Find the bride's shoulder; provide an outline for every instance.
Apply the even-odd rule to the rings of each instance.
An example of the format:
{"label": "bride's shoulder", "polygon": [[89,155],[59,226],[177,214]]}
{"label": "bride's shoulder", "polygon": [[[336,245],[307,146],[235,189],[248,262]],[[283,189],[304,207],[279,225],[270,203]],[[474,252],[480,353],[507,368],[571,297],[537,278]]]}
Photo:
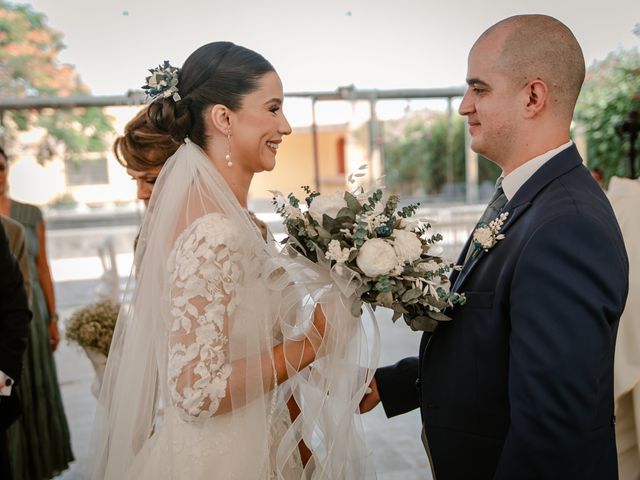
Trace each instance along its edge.
{"label": "bride's shoulder", "polygon": [[222,213],[217,212],[205,214],[199,217],[190,223],[178,237],[175,243],[175,248],[188,249],[204,244],[211,246],[224,245],[231,247],[239,245],[240,230],[236,224],[226,215]]}

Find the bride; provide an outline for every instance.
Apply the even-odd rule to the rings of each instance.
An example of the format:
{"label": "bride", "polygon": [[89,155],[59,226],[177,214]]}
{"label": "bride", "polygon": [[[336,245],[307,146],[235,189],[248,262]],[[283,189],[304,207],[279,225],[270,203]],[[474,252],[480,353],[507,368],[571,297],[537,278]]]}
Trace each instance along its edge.
{"label": "bride", "polygon": [[345,300],[350,279],[335,283],[327,272],[301,258],[293,258],[264,243],[246,208],[248,192],[254,173],[273,170],[279,143],[292,131],[282,111],[283,93],[280,79],[270,63],[255,52],[228,42],[212,42],[194,51],[179,71],[165,62],[148,79],[149,95],[155,98],[147,110],[150,123],[182,144],[163,168],[154,189],[135,254],[136,284],[131,300],[121,308],[99,401],[93,436],[91,479],[289,479],[308,478],[331,479],[371,477],[357,409],[376,364],[359,318],[351,316]]}

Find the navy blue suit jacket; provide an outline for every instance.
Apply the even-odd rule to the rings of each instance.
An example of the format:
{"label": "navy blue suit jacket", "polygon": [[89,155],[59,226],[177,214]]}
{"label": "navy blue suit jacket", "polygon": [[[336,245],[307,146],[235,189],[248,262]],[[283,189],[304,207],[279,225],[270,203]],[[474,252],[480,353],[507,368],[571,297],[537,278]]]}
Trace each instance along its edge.
{"label": "navy blue suit jacket", "polygon": [[390,417],[420,407],[436,480],[617,479],[617,466],[614,425],[613,368],[616,331],[628,292],[628,262],[621,234],[608,200],[582,163],[574,145],[549,160],[517,192],[502,211],[510,212],[501,231],[506,237],[468,263],[451,277],[455,290],[466,293],[467,303],[448,312],[453,320],[439,325],[435,333],[423,335],[418,358],[408,358],[375,373],[385,412]]}

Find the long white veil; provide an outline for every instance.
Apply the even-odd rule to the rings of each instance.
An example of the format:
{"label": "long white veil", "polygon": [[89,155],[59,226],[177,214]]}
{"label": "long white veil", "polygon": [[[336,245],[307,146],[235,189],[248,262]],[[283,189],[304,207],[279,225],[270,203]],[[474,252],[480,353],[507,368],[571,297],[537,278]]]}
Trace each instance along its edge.
{"label": "long white veil", "polygon": [[[135,254],[135,272],[129,279],[134,294],[121,308],[108,359],[91,442],[91,479],[157,478],[230,478],[245,479],[280,478],[355,479],[375,476],[369,464],[357,407],[376,367],[379,348],[377,326],[365,330],[362,319],[351,316],[349,297],[355,293],[358,278],[326,270],[302,258],[278,250],[274,243],[265,244],[251,220],[205,153],[188,139],[164,167],[156,183]],[[288,381],[275,387],[274,346],[312,338],[319,352],[313,364],[301,371],[287,358]],[[312,313],[320,303],[327,319],[327,328],[319,346]],[[314,454],[303,472],[299,467],[298,444],[303,440]],[[294,397],[301,412],[292,423],[286,400]]]}

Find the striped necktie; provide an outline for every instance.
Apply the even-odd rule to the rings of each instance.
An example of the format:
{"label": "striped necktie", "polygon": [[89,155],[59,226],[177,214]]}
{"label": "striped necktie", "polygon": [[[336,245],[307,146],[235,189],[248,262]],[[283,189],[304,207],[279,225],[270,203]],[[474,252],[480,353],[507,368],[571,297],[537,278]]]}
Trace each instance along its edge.
{"label": "striped necktie", "polygon": [[507,199],[502,187],[503,176],[500,176],[495,183],[495,191],[484,212],[478,222],[478,226],[483,225],[487,225],[496,218],[497,218],[500,211],[505,205],[507,203]]}
{"label": "striped necktie", "polygon": [[[495,183],[495,191],[486,208],[479,220],[476,227],[489,225],[490,222],[497,218],[500,211],[507,204],[507,199],[502,187],[503,176],[500,176]],[[475,247],[473,242],[471,242],[467,251],[465,259],[465,263],[468,261],[471,254],[474,251]]]}

